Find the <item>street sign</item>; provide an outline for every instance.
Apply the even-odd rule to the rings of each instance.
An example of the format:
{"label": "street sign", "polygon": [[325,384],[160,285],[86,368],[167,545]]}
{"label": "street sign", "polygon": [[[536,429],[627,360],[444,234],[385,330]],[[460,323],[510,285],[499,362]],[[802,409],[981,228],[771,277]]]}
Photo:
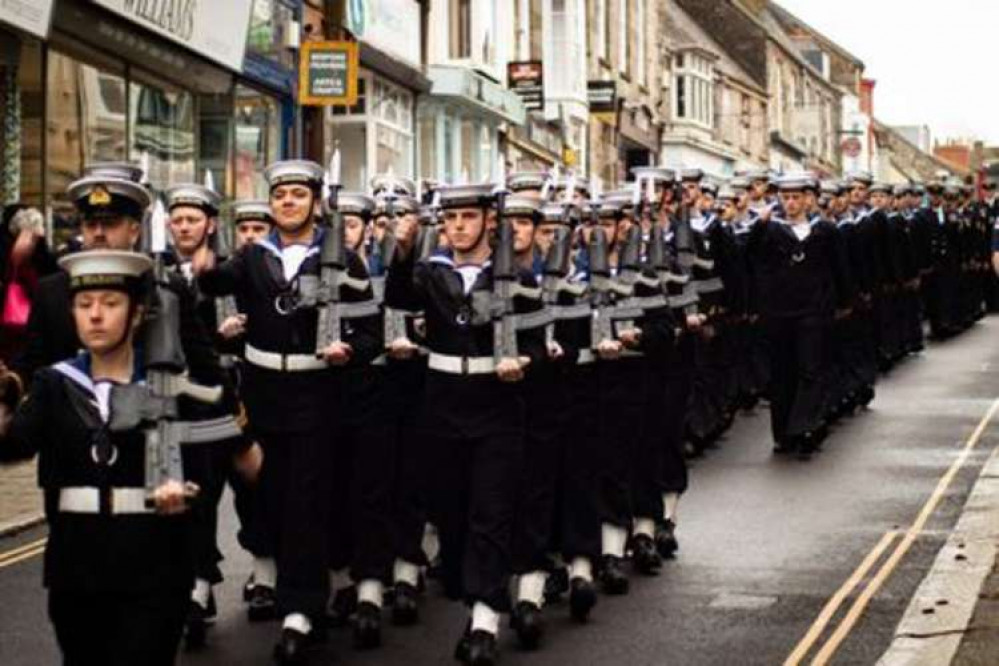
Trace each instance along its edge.
{"label": "street sign", "polygon": [[352,106],[357,103],[358,93],[357,89],[359,52],[357,43],[345,41],[330,41],[328,42],[307,42],[302,46],[299,67],[299,104],[311,106]]}
{"label": "street sign", "polygon": [[541,111],[544,107],[543,78],[543,65],[541,61],[508,62],[508,88],[521,98],[527,111]]}
{"label": "street sign", "polygon": [[842,151],[847,157],[854,158],[858,157],[861,153],[863,148],[861,141],[855,137],[849,137],[844,139],[841,145]]}

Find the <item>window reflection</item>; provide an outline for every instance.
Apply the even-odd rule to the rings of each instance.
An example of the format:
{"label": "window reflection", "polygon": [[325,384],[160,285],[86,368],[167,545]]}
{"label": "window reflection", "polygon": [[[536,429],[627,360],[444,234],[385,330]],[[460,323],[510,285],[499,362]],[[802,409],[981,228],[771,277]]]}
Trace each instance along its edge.
{"label": "window reflection", "polygon": [[173,183],[195,181],[196,159],[194,98],[191,93],[167,86],[133,82],[130,86],[131,110],[130,135],[131,159],[146,162],[150,183],[157,189],[164,189]]}
{"label": "window reflection", "polygon": [[236,176],[235,193],[237,199],[266,198],[267,188],[263,176],[263,169],[270,163],[277,160],[280,153],[280,108],[276,99],[246,86],[237,85],[235,97],[235,172]]}

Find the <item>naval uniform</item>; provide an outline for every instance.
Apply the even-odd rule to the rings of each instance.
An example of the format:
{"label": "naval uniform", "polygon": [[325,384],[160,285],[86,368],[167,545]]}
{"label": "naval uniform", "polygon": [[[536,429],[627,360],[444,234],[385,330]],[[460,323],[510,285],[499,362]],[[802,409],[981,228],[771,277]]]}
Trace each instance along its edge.
{"label": "naval uniform", "polygon": [[[247,315],[243,397],[254,434],[266,452],[260,479],[261,513],[275,551],[278,573],[276,594],[279,613],[302,613],[314,622],[322,617],[328,596],[327,566],[330,560],[327,530],[317,527],[329,525],[333,453],[343,418],[343,376],[316,355],[317,307],[299,307],[301,277],[318,275],[320,250],[325,229],[317,228],[311,244],[282,246],[277,233],[242,249],[226,262],[200,276],[197,283],[204,293],[213,296],[237,295]],[[377,332],[345,316],[342,326],[343,340],[355,348],[351,363],[373,356],[365,341],[378,340]],[[361,280],[367,276],[363,263],[354,253],[348,253],[348,274]],[[370,300],[370,294],[357,294],[345,289],[342,295],[344,302]]]}

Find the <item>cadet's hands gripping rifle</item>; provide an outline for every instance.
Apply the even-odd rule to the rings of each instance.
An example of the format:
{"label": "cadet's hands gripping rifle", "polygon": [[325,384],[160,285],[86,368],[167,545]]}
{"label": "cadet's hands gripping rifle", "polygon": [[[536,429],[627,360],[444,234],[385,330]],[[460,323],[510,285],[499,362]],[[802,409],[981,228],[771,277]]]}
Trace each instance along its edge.
{"label": "cadet's hands gripping rifle", "polygon": [[[553,241],[545,258],[542,281],[542,295],[546,307],[553,308],[558,304],[559,295],[564,292],[579,298],[585,293],[586,286],[582,284],[573,284],[568,281],[572,251],[573,232],[571,222],[575,208],[573,199],[574,181],[573,177],[564,193],[562,204],[564,225],[558,226],[555,230]],[[545,325],[546,346],[550,349],[554,344],[555,320]]]}
{"label": "cadet's hands gripping rifle", "polygon": [[416,260],[421,260],[431,256],[438,248],[439,243],[440,205],[440,195],[439,190],[435,190],[430,194],[429,209],[431,214],[429,219],[425,223],[421,225],[417,241],[417,249]]}
{"label": "cadet's hands gripping rifle", "polygon": [[[383,196],[388,222],[388,226],[380,242],[380,252],[385,270],[390,270],[396,259],[398,244],[396,237],[396,228],[398,224],[398,211],[395,205],[396,194],[389,190]],[[383,309],[383,338],[385,347],[388,348],[398,340],[408,339],[405,313],[390,307],[386,304]],[[384,303],[384,294],[377,295]]]}
{"label": "cadet's hands gripping rifle", "polygon": [[370,285],[369,281],[351,277],[348,273],[344,222],[338,207],[338,196],[340,188],[340,155],[338,149],[333,152],[327,174],[329,193],[327,198],[328,212],[324,220],[325,231],[320,251],[320,270],[319,283],[316,289],[316,301],[318,312],[316,344],[315,352],[318,358],[324,356],[325,350],[333,344],[342,342],[341,332],[343,301],[341,299],[341,286],[360,292],[366,291]]}
{"label": "cadet's hands gripping rifle", "polygon": [[591,303],[594,313],[591,325],[591,347],[596,350],[601,342],[614,340],[612,318],[615,310],[614,301],[615,296],[631,296],[632,288],[623,286],[611,277],[608,244],[605,233],[599,225],[595,225],[591,230],[588,248],[589,262]]}
{"label": "cadet's hands gripping rifle", "polygon": [[524,287],[519,282],[519,272],[515,261],[512,223],[505,216],[505,200],[506,192],[500,187],[495,191],[498,223],[497,245],[492,257],[493,279],[493,291],[490,311],[492,316],[494,336],[494,358],[498,366],[504,359],[519,359],[519,354],[516,337],[517,327],[517,317],[514,304],[515,297],[520,296],[532,299],[541,299],[541,290]]}
{"label": "cadet's hands gripping rifle", "polygon": [[111,408],[110,431],[120,432],[142,427],[145,433],[146,473],[145,483],[148,506],[153,506],[153,494],[168,481],[184,483],[181,445],[216,440],[205,430],[200,436],[189,424],[178,421],[178,397],[183,395],[204,403],[217,403],[222,397],[222,387],[206,387],[192,383],[187,377],[185,356],[181,346],[179,297],[168,285],[168,277],[163,260],[166,249],[166,213],[158,199],[145,219],[144,247],[154,258],[154,287],[149,299],[146,318],[143,329],[142,362],[146,377],[145,384],[118,385],[112,388],[110,400]]}

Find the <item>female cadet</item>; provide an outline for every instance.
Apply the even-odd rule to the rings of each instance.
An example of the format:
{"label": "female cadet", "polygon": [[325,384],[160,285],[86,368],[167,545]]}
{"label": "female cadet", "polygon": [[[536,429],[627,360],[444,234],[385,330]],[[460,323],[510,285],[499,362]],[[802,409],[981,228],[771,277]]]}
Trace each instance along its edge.
{"label": "female cadet", "polygon": [[195,486],[171,480],[156,488],[151,509],[146,496],[144,435],[141,429],[110,432],[111,387],[143,381],[133,338],[143,316],[143,277],[153,263],[144,255],[125,251],[94,250],[67,256],[59,264],[69,272],[72,316],[84,351],[77,357],[39,370],[13,421],[8,436],[0,441],[0,461],[14,461],[39,455],[39,474],[50,531],[45,558],[44,584],[49,590],[49,612],[66,664],[173,664],[187,611],[193,579],[192,552],[189,545],[193,526],[185,501]]}

